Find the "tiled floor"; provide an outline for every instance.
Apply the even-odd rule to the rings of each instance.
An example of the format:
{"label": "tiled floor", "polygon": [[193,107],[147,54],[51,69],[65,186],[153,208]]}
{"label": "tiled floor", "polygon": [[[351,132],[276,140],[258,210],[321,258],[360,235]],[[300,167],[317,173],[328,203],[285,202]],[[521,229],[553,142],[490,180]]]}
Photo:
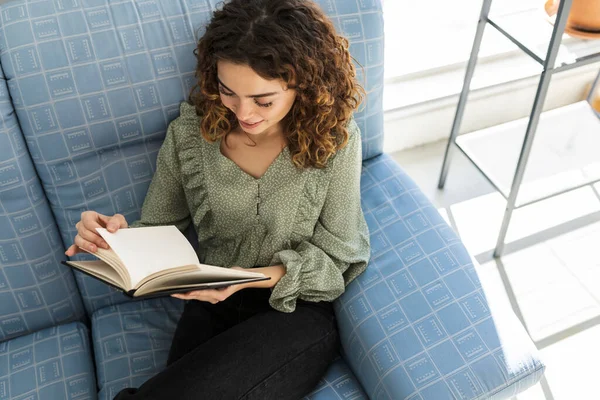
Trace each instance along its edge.
{"label": "tiled floor", "polygon": [[498,285],[502,285],[513,308],[535,342],[547,367],[545,376],[541,383],[518,396],[517,400],[577,400],[600,399],[598,388],[600,349],[600,195],[600,185],[594,189],[587,187],[516,210],[513,215],[507,237],[508,244],[503,256],[497,260],[492,257],[506,202],[459,151],[455,151],[445,188],[438,191],[437,184],[446,143],[438,142],[429,145],[392,154],[438,208],[462,238],[468,248],[484,268],[498,275]]}

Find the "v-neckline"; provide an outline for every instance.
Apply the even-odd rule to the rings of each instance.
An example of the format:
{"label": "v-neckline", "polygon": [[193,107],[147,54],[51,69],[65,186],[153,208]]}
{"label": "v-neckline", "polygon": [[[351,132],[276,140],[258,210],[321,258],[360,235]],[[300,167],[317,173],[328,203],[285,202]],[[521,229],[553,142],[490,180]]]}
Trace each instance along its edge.
{"label": "v-neckline", "polygon": [[221,147],[222,137],[215,142],[217,148],[218,156],[223,159],[235,168],[240,172],[246,177],[256,182],[262,181],[269,173],[279,161],[289,150],[287,144],[270,164],[262,175],[258,179],[244,170],[234,161],[221,152]]}

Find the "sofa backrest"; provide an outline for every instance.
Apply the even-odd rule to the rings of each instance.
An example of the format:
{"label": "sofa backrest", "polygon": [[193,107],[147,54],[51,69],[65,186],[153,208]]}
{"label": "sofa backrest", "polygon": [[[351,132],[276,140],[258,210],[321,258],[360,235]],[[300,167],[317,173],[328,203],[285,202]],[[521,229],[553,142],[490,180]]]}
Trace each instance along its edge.
{"label": "sofa backrest", "polygon": [[[195,81],[195,45],[217,2],[212,0],[28,0],[17,0],[0,5],[0,61],[5,71],[10,94],[32,158],[57,222],[65,247],[70,245],[76,233],[75,226],[83,210],[94,210],[106,214],[122,213],[130,223],[137,218],[155,167],[155,160],[169,122],[178,116],[180,102],[186,98]],[[318,0],[321,7],[329,14],[339,31],[351,39],[351,53],[364,68],[359,71],[368,94],[364,107],[355,117],[363,136],[363,157],[367,159],[381,153],[383,137],[382,95],[383,83],[383,20],[380,0]],[[75,273],[88,313],[102,306],[125,301],[123,295],[92,279]]]}
{"label": "sofa backrest", "polygon": [[70,269],[58,263],[64,258],[62,242],[51,211],[30,157],[9,97],[6,81],[0,66],[0,342],[8,339],[62,323],[80,319],[84,316],[82,304]]}

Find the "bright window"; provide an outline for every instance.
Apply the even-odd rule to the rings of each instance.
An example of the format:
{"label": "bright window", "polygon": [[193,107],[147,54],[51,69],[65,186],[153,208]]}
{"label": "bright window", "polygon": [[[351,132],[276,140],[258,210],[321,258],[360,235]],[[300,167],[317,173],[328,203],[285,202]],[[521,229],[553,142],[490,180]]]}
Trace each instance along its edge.
{"label": "bright window", "polygon": [[[385,79],[391,80],[416,74],[421,75],[430,71],[450,68],[457,65],[464,65],[469,57],[482,5],[482,0],[468,0],[452,1],[446,0],[426,1],[404,0],[384,0],[384,9],[386,44]],[[531,11],[531,15],[538,20],[545,20],[546,16],[543,7],[546,0],[496,0],[492,2],[491,16],[523,13],[526,9]],[[516,46],[498,32],[491,25],[487,25],[479,57],[489,57],[515,51]],[[546,40],[547,32],[543,31],[544,37],[535,38],[536,32],[525,29],[523,33],[534,37],[519,37],[519,40],[534,43]],[[522,29],[525,22],[517,22]],[[548,21],[543,22],[549,26]]]}

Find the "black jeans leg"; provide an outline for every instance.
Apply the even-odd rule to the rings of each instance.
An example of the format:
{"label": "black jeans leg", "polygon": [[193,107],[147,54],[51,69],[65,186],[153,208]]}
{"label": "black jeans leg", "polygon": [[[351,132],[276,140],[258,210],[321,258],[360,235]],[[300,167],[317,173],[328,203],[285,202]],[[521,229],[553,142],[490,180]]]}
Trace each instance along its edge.
{"label": "black jeans leg", "polygon": [[239,322],[239,305],[244,291],[240,291],[235,293],[223,302],[215,304],[199,301],[188,301],[184,307],[184,311],[178,322],[171,346],[168,358],[167,365],[171,364],[203,343],[233,326]]}
{"label": "black jeans leg", "polygon": [[296,400],[306,395],[316,386],[339,351],[339,337],[333,309],[331,303],[312,303],[299,300],[294,313],[283,313],[270,308],[268,301],[269,289],[257,289],[248,296],[241,296],[238,308],[239,323],[205,341],[170,365],[163,371],[143,384],[139,389],[127,389],[119,393],[115,399],[162,399],[175,398],[179,399],[252,400]]}

